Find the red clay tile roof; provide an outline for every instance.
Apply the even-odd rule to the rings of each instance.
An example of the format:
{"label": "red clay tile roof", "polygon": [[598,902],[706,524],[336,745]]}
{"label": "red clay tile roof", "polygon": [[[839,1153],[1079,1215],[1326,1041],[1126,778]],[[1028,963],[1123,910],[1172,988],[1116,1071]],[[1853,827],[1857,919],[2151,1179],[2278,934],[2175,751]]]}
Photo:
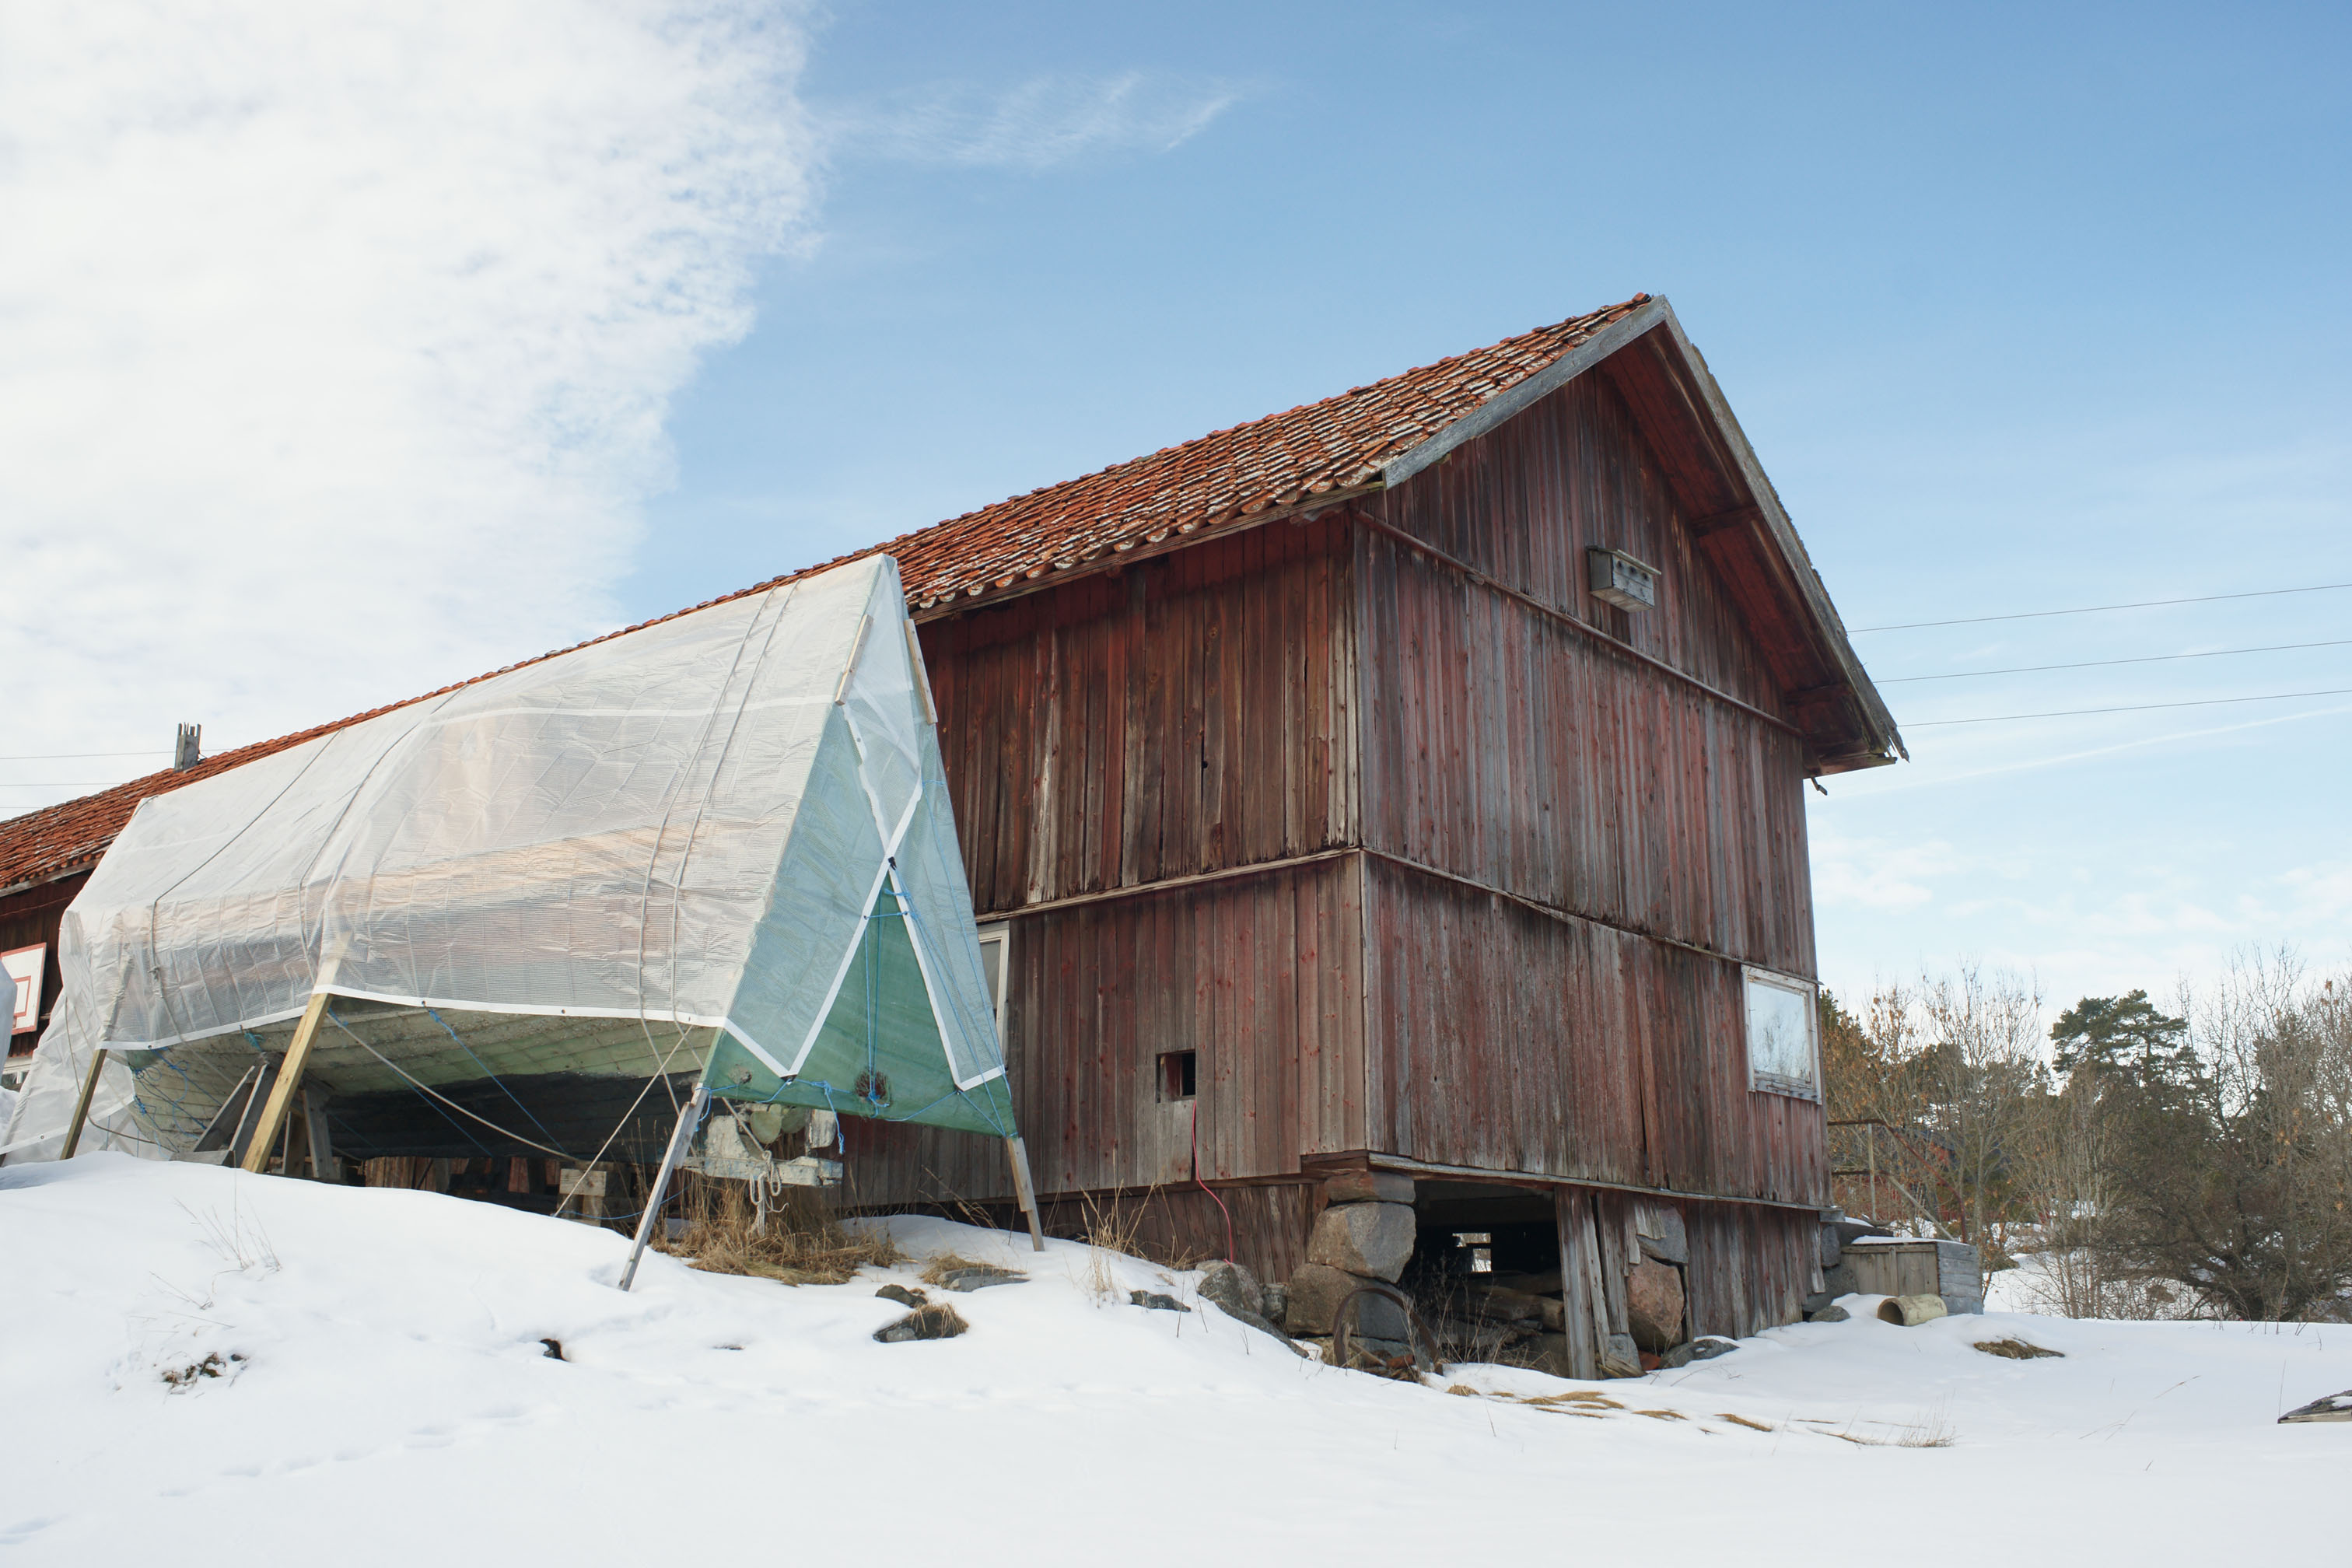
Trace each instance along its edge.
{"label": "red clay tile roof", "polygon": [[[1369,484],[1381,468],[1557,360],[1648,301],[1641,296],[1480,349],[1013,498],[714,600],[717,604],[880,551],[897,556],[910,608],[927,608],[957,598],[975,598],[1176,536],[1239,524],[1314,496]],[[160,773],[0,823],[0,892],[67,875],[93,864],[144,797],[162,794],[440,692],[436,691],[206,759],[190,771]]]}

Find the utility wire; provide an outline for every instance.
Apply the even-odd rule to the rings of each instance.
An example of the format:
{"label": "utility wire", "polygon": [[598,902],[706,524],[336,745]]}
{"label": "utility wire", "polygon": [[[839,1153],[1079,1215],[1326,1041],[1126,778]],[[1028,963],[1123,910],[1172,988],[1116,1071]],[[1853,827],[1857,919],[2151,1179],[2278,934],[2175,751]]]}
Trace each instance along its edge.
{"label": "utility wire", "polygon": [[2327,641],[2114,659],[1896,678],[1886,678],[1876,680],[1879,685],[2073,669],[2323,647],[2352,646],[2352,639]]}
{"label": "utility wire", "polygon": [[2271,590],[2009,614],[1867,627],[1848,628],[1850,635],[1907,629],[1915,629],[2113,611],[2346,589],[2352,588],[2352,583]]}
{"label": "utility wire", "polygon": [[2079,710],[1906,722],[1901,728],[1911,730],[1930,727],[2017,721],[2055,717],[2080,716],[2181,708],[2344,695],[2352,695],[2352,688],[2324,690],[2284,693],[2245,697],[2141,704]]}
{"label": "utility wire", "polygon": [[0,757],[0,762],[13,762],[51,760],[77,760],[131,756],[156,756],[172,754],[168,750],[155,749],[144,749],[136,751],[86,753],[64,753],[33,754]]}

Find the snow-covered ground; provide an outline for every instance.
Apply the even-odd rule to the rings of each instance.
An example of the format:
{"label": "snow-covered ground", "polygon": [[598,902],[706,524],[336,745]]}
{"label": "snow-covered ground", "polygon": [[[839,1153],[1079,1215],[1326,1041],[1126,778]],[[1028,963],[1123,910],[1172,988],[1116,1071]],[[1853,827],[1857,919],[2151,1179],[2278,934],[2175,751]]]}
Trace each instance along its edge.
{"label": "snow-covered ground", "polygon": [[[2342,1488],[2352,1472],[2352,1424],[2276,1426],[2280,1411],[2352,1384],[2352,1329],[2085,1322],[1998,1313],[1903,1330],[1867,1320],[1780,1329],[1688,1370],[1596,1385],[1479,1366],[1416,1387],[1318,1366],[1202,1304],[1186,1315],[1127,1305],[1129,1288],[1191,1296],[1191,1275],[930,1220],[891,1222],[914,1259],[949,1251],[1030,1271],[1032,1281],[950,1298],[972,1328],[955,1341],[877,1345],[871,1331],[901,1311],[873,1290],[920,1261],[843,1286],[790,1288],[648,1258],[634,1295],[614,1289],[626,1244],[608,1233],[426,1194],[342,1188],[101,1155],[0,1173],[0,1553],[30,1563],[784,1563],[1192,1564],[1220,1562],[1772,1563],[1841,1560],[1949,1564],[2352,1561]],[[1971,1343],[2011,1335],[2064,1352],[2064,1359],[1997,1360]]]}

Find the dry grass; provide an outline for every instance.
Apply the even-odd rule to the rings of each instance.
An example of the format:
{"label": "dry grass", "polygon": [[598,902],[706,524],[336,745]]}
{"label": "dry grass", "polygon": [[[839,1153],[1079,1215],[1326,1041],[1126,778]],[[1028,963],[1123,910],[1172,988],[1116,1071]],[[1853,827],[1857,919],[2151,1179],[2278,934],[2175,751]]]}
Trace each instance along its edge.
{"label": "dry grass", "polygon": [[1156,1187],[1147,1192],[1141,1201],[1131,1208],[1116,1196],[1107,1206],[1097,1204],[1090,1195],[1082,1200],[1086,1220],[1084,1239],[1088,1250],[1087,1273],[1083,1284],[1097,1303],[1123,1304],[1125,1298],[1118,1284],[1115,1271],[1117,1257],[1139,1257],[1138,1247],[1146,1208],[1156,1193]]}
{"label": "dry grass", "polygon": [[990,1268],[950,1252],[941,1254],[932,1258],[919,1276],[924,1283],[936,1287],[943,1287],[947,1275],[959,1270]]}
{"label": "dry grass", "polygon": [[1526,1397],[1520,1402],[1534,1405],[1544,1406],[1569,1404],[1593,1405],[1612,1409],[1623,1409],[1623,1404],[1595,1391],[1579,1389],[1549,1395]]}
{"label": "dry grass", "polygon": [[1774,1430],[1772,1426],[1730,1413],[1717,1413],[1717,1418],[1745,1428],[1761,1432],[1770,1432]]}
{"label": "dry grass", "polygon": [[696,1180],[684,1194],[688,1223],[685,1235],[673,1242],[657,1232],[654,1245],[660,1250],[685,1258],[698,1270],[772,1279],[789,1285],[845,1283],[866,1266],[887,1267],[902,1259],[886,1230],[851,1231],[842,1226],[814,1192],[793,1188],[770,1203],[765,1229],[755,1229],[755,1209],[743,1183]]}
{"label": "dry grass", "polygon": [[1977,1342],[1973,1348],[1980,1352],[2011,1360],[2025,1360],[2043,1358],[2063,1358],[2063,1353],[2012,1337]]}

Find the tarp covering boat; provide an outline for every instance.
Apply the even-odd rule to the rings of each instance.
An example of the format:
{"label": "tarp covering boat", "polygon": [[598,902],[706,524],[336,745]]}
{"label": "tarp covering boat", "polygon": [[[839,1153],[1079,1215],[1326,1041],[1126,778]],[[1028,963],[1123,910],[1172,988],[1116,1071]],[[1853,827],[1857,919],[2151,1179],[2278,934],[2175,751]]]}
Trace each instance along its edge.
{"label": "tarp covering boat", "polygon": [[[893,559],[877,555],[461,686],[142,803],[63,919],[61,996],[5,1140],[19,1158],[55,1157],[94,1051],[110,1050],[82,1146],[188,1153],[228,1093],[223,1074],[281,1047],[315,992],[331,997],[309,1077],[345,1096],[496,1082],[510,1100],[503,1123],[543,1127],[510,1082],[695,1072],[719,1096],[1014,1135],[992,1004],[952,823],[921,658]],[[212,1061],[208,1089],[184,1064]]]}

